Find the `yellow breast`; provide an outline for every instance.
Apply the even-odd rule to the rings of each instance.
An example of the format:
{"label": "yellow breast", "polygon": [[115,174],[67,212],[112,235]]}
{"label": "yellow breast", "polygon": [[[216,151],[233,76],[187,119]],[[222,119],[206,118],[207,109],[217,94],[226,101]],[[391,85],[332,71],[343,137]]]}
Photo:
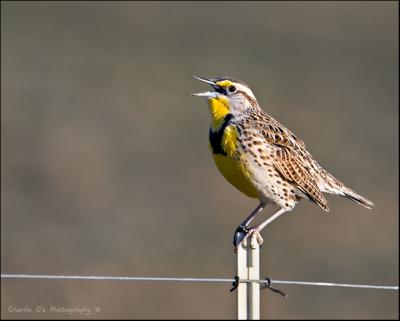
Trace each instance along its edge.
{"label": "yellow breast", "polygon": [[246,163],[238,152],[238,133],[234,126],[229,125],[229,121],[232,116],[229,112],[229,103],[227,99],[222,96],[217,99],[212,98],[208,101],[212,118],[210,129],[209,144],[210,149],[213,154],[214,161],[217,167],[224,177],[234,186],[249,197],[257,198],[259,195],[251,183],[251,176],[246,167]]}
{"label": "yellow breast", "polygon": [[250,174],[246,168],[246,164],[241,156],[237,152],[237,130],[231,126],[225,126],[220,142],[221,146],[220,152],[216,152],[210,137],[210,148],[213,153],[214,160],[217,167],[224,177],[234,186],[249,197],[257,198],[259,195],[251,183],[251,178]]}

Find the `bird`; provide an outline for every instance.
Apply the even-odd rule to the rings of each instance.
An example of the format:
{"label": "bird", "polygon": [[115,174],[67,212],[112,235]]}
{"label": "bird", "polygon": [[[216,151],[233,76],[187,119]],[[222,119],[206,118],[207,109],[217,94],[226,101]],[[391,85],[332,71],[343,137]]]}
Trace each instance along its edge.
{"label": "bird", "polygon": [[[209,147],[216,165],[221,174],[235,187],[250,198],[258,199],[258,205],[235,230],[233,238],[234,251],[237,251],[239,245],[252,235],[256,236],[258,243],[262,246],[263,240],[260,234],[261,230],[283,214],[293,210],[300,200],[307,199],[318,205],[323,210],[328,212],[329,208],[324,193],[345,197],[368,209],[374,206],[373,202],[355,192],[322,167],[318,163],[307,150],[304,142],[288,129],[264,111],[260,106],[250,87],[245,83],[230,77],[205,78],[194,76],[191,77],[211,86],[213,90],[191,94],[195,96],[207,98],[211,118],[209,130]],[[251,222],[269,203],[277,206],[279,210],[260,224],[250,227]]]}

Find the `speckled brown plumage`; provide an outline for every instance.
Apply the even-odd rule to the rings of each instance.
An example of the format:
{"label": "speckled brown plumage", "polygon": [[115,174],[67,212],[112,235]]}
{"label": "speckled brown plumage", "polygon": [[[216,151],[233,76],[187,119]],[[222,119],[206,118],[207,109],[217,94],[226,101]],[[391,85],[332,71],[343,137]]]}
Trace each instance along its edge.
{"label": "speckled brown plumage", "polygon": [[[305,143],[290,131],[273,118],[265,113],[259,106],[248,111],[237,118],[232,120],[232,125],[237,126],[239,134],[239,139],[243,152],[248,153],[248,157],[260,167],[264,167],[269,174],[271,186],[274,190],[275,194],[272,200],[281,205],[293,207],[300,197],[307,198],[313,201],[326,211],[330,211],[325,197],[322,192],[345,196],[368,208],[373,205],[370,201],[359,195],[347,187],[341,182],[326,171],[317,163],[306,149]],[[287,183],[288,188],[284,188],[283,183]],[[276,196],[282,196],[283,200],[279,200]]]}

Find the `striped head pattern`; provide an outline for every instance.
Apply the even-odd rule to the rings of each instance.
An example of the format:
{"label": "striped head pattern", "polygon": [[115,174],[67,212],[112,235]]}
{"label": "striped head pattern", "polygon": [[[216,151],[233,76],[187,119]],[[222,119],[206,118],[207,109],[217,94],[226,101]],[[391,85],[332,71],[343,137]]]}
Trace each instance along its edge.
{"label": "striped head pattern", "polygon": [[213,116],[218,118],[218,114],[230,114],[234,116],[239,115],[245,112],[249,109],[258,109],[259,107],[256,99],[252,91],[249,86],[242,82],[229,77],[223,77],[207,79],[193,76],[196,79],[202,81],[211,85],[214,91],[210,91],[194,94],[192,95],[206,97],[209,99],[209,103]]}

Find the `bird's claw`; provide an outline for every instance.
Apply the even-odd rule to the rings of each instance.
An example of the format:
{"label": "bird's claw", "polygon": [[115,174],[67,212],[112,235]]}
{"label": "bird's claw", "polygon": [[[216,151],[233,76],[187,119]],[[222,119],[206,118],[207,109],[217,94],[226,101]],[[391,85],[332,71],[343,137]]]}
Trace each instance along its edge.
{"label": "bird's claw", "polygon": [[241,225],[238,226],[234,234],[233,241],[233,243],[235,250],[236,253],[239,246],[245,239],[247,234],[248,234],[249,230],[247,227],[241,224]]}
{"label": "bird's claw", "polygon": [[263,243],[263,239],[260,234],[257,226],[252,228],[247,228],[247,227],[243,225],[239,225],[236,230],[233,238],[234,252],[237,253],[237,250],[240,245],[250,237],[251,242],[250,244],[252,248],[254,248],[258,245],[254,243],[257,242],[260,247]]}

